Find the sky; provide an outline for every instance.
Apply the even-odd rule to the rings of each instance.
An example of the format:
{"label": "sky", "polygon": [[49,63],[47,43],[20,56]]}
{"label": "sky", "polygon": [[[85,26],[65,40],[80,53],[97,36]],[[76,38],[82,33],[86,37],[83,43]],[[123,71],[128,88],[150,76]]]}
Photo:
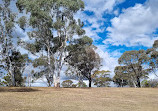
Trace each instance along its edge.
{"label": "sky", "polygon": [[[80,18],[84,23],[84,28],[86,32],[86,36],[87,35],[93,39],[93,44],[99,48],[95,51],[97,51],[103,60],[102,66],[100,70],[110,70],[111,72],[111,77],[115,76],[114,75],[114,68],[119,65],[118,63],[118,59],[125,51],[136,50],[151,48],[154,41],[158,39],[158,0],[83,0],[85,3],[85,10],[83,11],[79,11],[75,16],[76,19]],[[16,29],[25,37],[23,38],[27,40],[28,38],[26,33],[23,33],[23,31],[19,29]],[[62,80],[64,80],[65,76],[64,75],[64,70],[63,68]],[[149,77],[153,79],[155,76],[151,74]],[[36,86],[41,85],[38,81],[35,85]],[[24,53],[28,52],[26,51],[22,49]],[[31,56],[32,58],[35,56]]]}

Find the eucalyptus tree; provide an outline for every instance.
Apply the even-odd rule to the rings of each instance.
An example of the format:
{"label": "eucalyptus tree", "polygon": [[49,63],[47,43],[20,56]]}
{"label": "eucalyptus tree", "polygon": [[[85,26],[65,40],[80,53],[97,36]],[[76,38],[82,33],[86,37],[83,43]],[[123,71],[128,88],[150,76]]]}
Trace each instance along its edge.
{"label": "eucalyptus tree", "polygon": [[123,87],[127,85],[129,85],[129,84],[128,80],[129,81],[135,82],[133,80],[128,73],[127,68],[126,66],[119,66],[115,67],[115,71],[114,69],[115,74],[113,78],[113,82],[119,87]]}
{"label": "eucalyptus tree", "polygon": [[[38,72],[34,72],[33,75],[34,80],[36,80],[43,77],[44,75],[47,81],[47,86],[50,87],[52,86],[53,82],[53,75],[47,75],[50,73],[49,70],[50,72],[49,67],[47,61],[47,56],[40,56],[40,57],[34,60],[33,61],[33,67],[38,69]],[[54,60],[53,59],[55,58],[50,58],[50,60],[51,64],[49,65],[54,65]],[[55,66],[51,66],[52,68]]]}
{"label": "eucalyptus tree", "polygon": [[67,56],[65,59],[65,60],[67,63],[68,68],[67,69],[65,72],[67,76],[72,78],[73,79],[79,80],[79,85],[80,83],[79,87],[82,87],[84,85],[83,80],[84,79],[86,78],[82,75],[80,70],[79,69],[79,63],[83,62],[82,60],[82,56],[79,56],[85,53],[85,49],[92,45],[93,40],[90,38],[86,36],[83,37],[78,39],[73,39],[75,40],[71,42],[69,46],[67,46],[67,50],[69,54]]}
{"label": "eucalyptus tree", "polygon": [[118,61],[120,65],[123,65],[127,67],[126,70],[128,74],[129,74],[131,78],[134,82],[133,83],[135,87],[141,87],[141,85],[140,80],[147,77],[148,75],[148,71],[149,71],[147,67],[148,61],[149,59],[147,55],[145,50],[141,50],[137,51],[136,50],[134,51],[127,51],[124,53],[123,54],[119,59]]}
{"label": "eucalyptus tree", "polygon": [[110,86],[110,82],[113,80],[110,78],[110,71],[104,71],[106,70],[98,71],[96,70],[92,76],[94,84],[95,85],[98,87],[109,87]]}
{"label": "eucalyptus tree", "polygon": [[[51,75],[55,75],[53,76],[58,80],[54,80],[55,84],[55,88],[60,86],[60,75],[62,68],[64,60],[66,50],[66,46],[68,42],[70,42],[74,35],[80,35],[84,34],[84,30],[82,29],[83,25],[83,23],[79,20],[75,20],[74,16],[79,10],[83,10],[84,6],[84,2],[81,0],[17,0],[17,6],[20,11],[26,10],[25,11],[30,14],[29,23],[29,24],[33,29],[34,30],[29,33],[29,37],[35,39],[36,47],[33,49],[36,49],[34,53],[42,51],[46,52],[47,58],[47,63],[49,67],[49,77],[51,77]],[[54,65],[51,65],[51,58],[54,58]]]}
{"label": "eucalyptus tree", "polygon": [[[27,54],[22,55],[19,51],[13,51],[11,55],[9,56],[10,60],[6,59],[6,68],[9,68],[10,67],[10,63],[11,60],[11,63],[13,67],[12,72],[13,70],[15,85],[13,86],[24,86],[24,83],[26,78],[22,76],[24,75],[23,74],[27,65],[27,62],[31,62],[30,61]],[[11,75],[9,72],[6,77],[5,75],[4,78],[5,81],[3,82],[6,83],[7,86],[12,86],[12,84],[10,80],[11,80]]]}
{"label": "eucalyptus tree", "polygon": [[82,76],[84,80],[85,79],[89,81],[89,87],[91,87],[92,79],[91,74],[92,76],[92,71],[99,68],[100,66],[101,59],[100,59],[99,55],[95,52],[94,47],[92,44],[93,40],[90,38],[86,36],[85,37],[78,39],[74,40],[74,42],[73,42],[68,46],[70,47],[67,47],[69,55],[65,58],[65,60],[71,68],[71,71],[75,71],[75,73],[74,74],[78,76]]}
{"label": "eucalyptus tree", "polygon": [[13,52],[15,49],[13,42],[13,37],[12,33],[14,30],[16,14],[12,12],[10,8],[9,8],[11,0],[1,0],[2,4],[0,4],[0,53],[1,67],[7,71],[11,76],[11,85],[14,86],[15,86],[15,79],[14,75],[15,76],[13,71],[14,67],[14,66],[11,60],[11,56],[13,53]]}
{"label": "eucalyptus tree", "polygon": [[62,82],[62,87],[67,88],[68,88],[72,87],[73,83],[74,82],[70,80],[66,80]]}
{"label": "eucalyptus tree", "polygon": [[153,47],[147,50],[147,53],[149,57],[150,57],[149,62],[150,71],[153,72],[158,78],[158,73],[157,75],[158,69],[158,40],[156,40],[153,45]]}

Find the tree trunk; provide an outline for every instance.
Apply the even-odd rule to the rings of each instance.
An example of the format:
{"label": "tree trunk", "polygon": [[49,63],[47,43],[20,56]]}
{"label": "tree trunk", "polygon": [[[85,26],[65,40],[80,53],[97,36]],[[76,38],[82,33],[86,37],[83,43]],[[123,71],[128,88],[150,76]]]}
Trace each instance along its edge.
{"label": "tree trunk", "polygon": [[121,87],[123,87],[123,79],[121,79]]}
{"label": "tree trunk", "polygon": [[60,86],[60,82],[55,82],[54,85],[55,88],[59,88]]}
{"label": "tree trunk", "polygon": [[30,74],[28,72],[28,87],[30,87]]}
{"label": "tree trunk", "polygon": [[56,76],[55,81],[54,84],[55,82],[54,87],[59,88],[60,86],[60,75],[62,68],[62,63],[63,51],[62,51],[60,55],[60,57],[58,67],[57,78]]}
{"label": "tree trunk", "polygon": [[89,87],[91,87],[91,84],[92,82],[90,77],[89,82]]}
{"label": "tree trunk", "polygon": [[10,65],[11,68],[9,72],[10,72],[11,76],[11,83],[12,87],[15,87],[15,78],[14,74],[12,70],[12,65]]}
{"label": "tree trunk", "polygon": [[[9,71],[11,75],[11,80],[12,84],[11,82],[12,87],[15,87],[15,76],[12,70],[13,68],[12,63],[10,59],[9,54],[7,52],[7,57],[9,61]],[[8,51],[8,50],[7,49],[7,51]]]}
{"label": "tree trunk", "polygon": [[[52,71],[51,64],[50,51],[50,47],[47,47],[48,51],[47,56],[48,60],[49,72],[47,80],[48,84],[48,87],[51,87],[51,83],[50,79]],[[49,42],[48,43],[49,45]]]}
{"label": "tree trunk", "polygon": [[83,79],[82,81],[81,77],[79,77],[79,86],[80,88],[83,87]]}
{"label": "tree trunk", "polygon": [[138,76],[137,78],[137,87],[140,88],[141,86],[140,80]]}
{"label": "tree trunk", "polygon": [[48,87],[51,87],[51,84],[49,80],[48,81]]}
{"label": "tree trunk", "polygon": [[56,77],[55,74],[53,78],[54,78],[54,86],[55,88],[59,88],[60,86],[60,77]]}
{"label": "tree trunk", "polygon": [[133,80],[133,84],[136,89],[137,87],[137,86]]}
{"label": "tree trunk", "polygon": [[[65,50],[66,46],[66,43],[68,38],[66,32],[67,32],[65,28],[64,31],[65,29],[65,39],[63,43],[62,41],[62,44],[60,48],[59,49],[61,48],[61,51],[59,56],[59,60],[58,63],[59,61],[58,67],[57,78],[55,78],[54,85],[54,87],[59,88],[60,86],[60,75],[62,68],[62,64],[63,54]],[[60,39],[61,37],[61,32],[58,31],[58,35]]]}

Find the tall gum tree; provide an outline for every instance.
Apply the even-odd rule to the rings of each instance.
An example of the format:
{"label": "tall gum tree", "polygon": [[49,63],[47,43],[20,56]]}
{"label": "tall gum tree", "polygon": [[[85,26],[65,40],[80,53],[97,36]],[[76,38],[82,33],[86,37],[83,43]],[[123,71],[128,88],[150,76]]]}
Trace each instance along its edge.
{"label": "tall gum tree", "polygon": [[[77,76],[82,76],[82,79],[85,79],[89,81],[89,87],[91,87],[92,81],[92,71],[97,70],[99,69],[101,61],[100,57],[95,51],[95,46],[92,45],[93,40],[90,38],[86,36],[82,37],[84,38],[77,39],[72,42],[67,48],[69,53],[67,57],[66,56],[65,60],[68,64],[71,69],[70,74],[75,74]],[[74,72],[76,73],[73,73]]]}
{"label": "tall gum tree", "polygon": [[131,82],[133,82],[133,84],[136,88],[135,82],[134,82],[132,78],[131,80],[131,74],[129,74],[127,68],[129,67],[123,66],[119,66],[115,67],[114,74],[115,72],[115,74],[113,78],[113,82],[119,87],[122,87],[128,85],[130,85]]}
{"label": "tall gum tree", "polygon": [[13,32],[15,28],[14,25],[15,27],[15,21],[16,15],[14,12],[13,14],[10,8],[9,8],[11,0],[2,0],[2,4],[0,4],[0,22],[1,20],[0,25],[0,55],[1,67],[6,70],[11,77],[11,86],[15,86],[15,79],[14,75],[15,76],[13,71],[14,67],[14,65],[11,60],[11,56],[13,52],[14,50],[15,52],[15,48],[13,42],[13,37],[12,32]]}
{"label": "tall gum tree", "polygon": [[157,78],[158,76],[157,72],[158,74],[158,40],[156,40],[153,45],[153,47],[147,50],[147,53],[149,57],[149,66],[150,72],[154,73],[156,76]]}
{"label": "tall gum tree", "polygon": [[[83,29],[82,30],[83,24],[79,19],[78,21],[74,19],[74,14],[76,14],[79,10],[83,10],[84,8],[84,2],[81,0],[17,0],[17,6],[19,10],[20,11],[21,11],[25,10],[26,12],[31,14],[29,20],[29,24],[33,29],[34,30],[29,33],[29,38],[34,38],[37,44],[35,49],[38,49],[34,52],[38,52],[43,51],[47,53],[47,62],[49,69],[49,76],[54,75],[54,82],[55,87],[60,87],[60,75],[64,62],[65,55],[67,43],[71,42],[71,40],[75,34],[76,35],[80,36],[85,33]],[[54,62],[52,66],[51,58],[54,58]]]}
{"label": "tall gum tree", "polygon": [[140,83],[141,79],[142,79],[146,77],[147,77],[148,73],[148,67],[147,69],[146,64],[148,64],[149,57],[147,55],[145,50],[141,50],[137,51],[136,50],[132,51],[127,51],[124,53],[123,54],[119,59],[118,61],[120,65],[123,65],[127,67],[126,70],[129,75],[129,76],[133,82],[133,85],[136,87],[141,87],[141,81]]}

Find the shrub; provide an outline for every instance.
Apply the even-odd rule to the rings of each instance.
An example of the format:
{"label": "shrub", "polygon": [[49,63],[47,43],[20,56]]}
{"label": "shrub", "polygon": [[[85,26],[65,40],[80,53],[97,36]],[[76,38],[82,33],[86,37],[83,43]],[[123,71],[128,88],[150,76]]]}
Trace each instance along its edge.
{"label": "shrub", "polygon": [[158,78],[157,80],[155,79],[151,80],[146,80],[142,81],[141,85],[142,83],[142,87],[152,87],[153,88],[158,87]]}
{"label": "shrub", "polygon": [[74,82],[70,80],[66,80],[62,82],[62,87],[66,88],[70,88],[70,87],[74,86],[73,83]]}
{"label": "shrub", "polygon": [[86,83],[82,81],[79,81],[77,84],[78,87],[83,87],[83,88],[87,87]]}

